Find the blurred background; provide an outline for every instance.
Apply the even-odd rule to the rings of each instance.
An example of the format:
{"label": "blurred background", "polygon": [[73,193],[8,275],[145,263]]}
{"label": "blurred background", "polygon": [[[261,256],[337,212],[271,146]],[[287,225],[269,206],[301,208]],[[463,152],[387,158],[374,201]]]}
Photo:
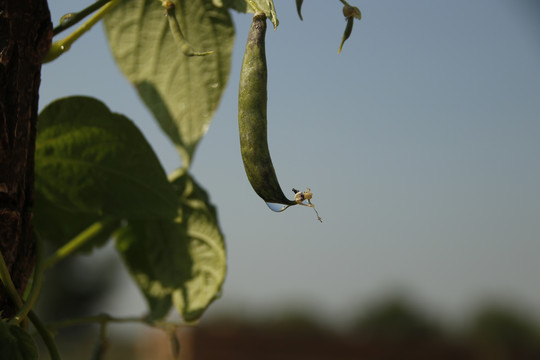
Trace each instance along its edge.
{"label": "blurred background", "polygon": [[[280,22],[277,31],[267,31],[267,54],[269,70],[268,136],[274,165],[283,189],[311,187],[322,224],[311,209],[294,207],[282,213],[271,212],[252,190],[244,172],[240,154],[237,123],[237,97],[239,73],[251,15],[232,13],[237,33],[229,82],[211,127],[197,149],[191,171],[217,207],[228,253],[228,271],[222,298],[212,304],[197,328],[179,332],[182,359],[329,359],[406,359],[539,359],[540,289],[540,96],[540,3],[535,0],[484,0],[348,1],[363,12],[341,54],[336,55],[345,25],[339,1],[303,1],[303,22],[298,18],[294,0],[276,0],[276,8]],[[146,135],[168,173],[181,166],[179,157],[112,59],[101,24],[84,36],[62,58],[43,66],[40,109],[61,96],[88,95],[103,100],[111,110],[130,117]],[[46,297],[39,306],[52,316],[80,316],[106,312],[116,316],[143,315],[146,304],[110,245],[94,254],[69,261],[45,279]],[[171,359],[170,346],[162,332],[137,325],[111,325],[110,359]],[[49,3],[54,24],[66,13],[78,11],[92,2],[87,0],[54,0]],[[90,334],[81,329],[80,334],[88,337],[88,355],[92,349],[96,331]],[[72,343],[69,336],[80,335],[75,329],[66,335],[66,350]],[[81,347],[74,349],[80,359]]]}

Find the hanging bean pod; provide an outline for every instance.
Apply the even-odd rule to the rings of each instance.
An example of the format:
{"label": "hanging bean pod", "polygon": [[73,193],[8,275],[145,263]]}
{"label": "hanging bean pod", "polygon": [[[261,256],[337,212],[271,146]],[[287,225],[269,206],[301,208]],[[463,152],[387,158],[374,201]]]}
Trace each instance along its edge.
{"label": "hanging bean pod", "polygon": [[254,15],[249,33],[241,70],[239,90],[239,128],[241,152],[245,170],[249,181],[256,193],[267,203],[275,203],[287,205],[296,205],[295,201],[289,200],[284,194],[279,184],[270,156],[267,139],[267,69],[265,49],[266,17],[264,13],[259,12]]}
{"label": "hanging bean pod", "polygon": [[302,19],[303,21],[303,17],[301,11],[302,6],[303,2],[303,0],[296,0],[296,6],[298,15],[301,21]]}
{"label": "hanging bean pod", "polygon": [[338,54],[341,53],[344,43],[350,36],[352,32],[354,21],[355,18],[359,20],[361,19],[361,11],[356,7],[351,6],[347,5],[344,5],[343,10],[343,14],[347,22],[347,23],[338,52]]}
{"label": "hanging bean pod", "polygon": [[350,36],[352,32],[353,27],[354,19],[355,18],[351,17],[347,19],[347,23],[346,28],[342,37],[342,39],[338,52],[338,54],[341,53],[344,43]]}

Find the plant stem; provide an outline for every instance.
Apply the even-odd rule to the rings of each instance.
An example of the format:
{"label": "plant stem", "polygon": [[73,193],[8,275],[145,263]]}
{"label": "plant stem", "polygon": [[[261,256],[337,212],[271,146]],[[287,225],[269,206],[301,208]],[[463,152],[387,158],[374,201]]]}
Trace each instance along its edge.
{"label": "plant stem", "polygon": [[15,287],[3,256],[0,251],[0,279],[4,285],[7,292],[11,299],[19,308],[23,306],[22,300],[17,292]]}
{"label": "plant stem", "polygon": [[34,326],[42,338],[49,352],[51,360],[61,360],[58,350],[50,332],[44,325],[34,312],[30,311],[28,316]]}
{"label": "plant stem", "polygon": [[107,329],[108,323],[103,321],[100,325],[100,333],[94,348],[92,356],[92,360],[102,360],[105,358],[105,354],[109,346],[107,339]]}
{"label": "plant stem", "polygon": [[[195,56],[203,56],[208,55],[213,53],[213,51],[199,52],[194,51],[191,45],[184,36],[182,31],[178,20],[176,16],[176,6],[170,1],[163,1],[162,6],[166,9],[166,13],[169,25],[171,32],[181,51],[184,55],[188,57]],[[178,11],[181,12],[181,10]]]}
{"label": "plant stem", "polygon": [[96,2],[82,10],[76,13],[74,13],[72,17],[63,21],[61,20],[60,24],[53,29],[53,34],[54,36],[58,34],[76,24],[93,12],[97,10],[112,0],[97,0]]}
{"label": "plant stem", "polygon": [[51,267],[61,260],[65,258],[71,254],[84,245],[92,239],[107,226],[117,221],[116,219],[104,219],[106,220],[99,221],[91,225],[86,229],[70,241],[60,248],[52,255],[47,259],[44,265],[45,270]]}
{"label": "plant stem", "polygon": [[[31,311],[28,312],[28,317],[35,327],[43,339],[49,351],[52,360],[60,360],[59,354],[53,339],[51,335],[37,316]],[[2,254],[0,252],[0,277],[8,293],[12,300],[16,303],[19,308],[23,307],[22,301],[17,292],[13,283],[5,262]]]}
{"label": "plant stem", "polygon": [[49,52],[43,61],[44,63],[49,62],[57,58],[65,52],[69,50],[72,44],[85,33],[91,29],[96,23],[104,17],[107,12],[108,12],[122,0],[112,0],[105,5],[89,19],[78,28],[72,33],[65,38],[61,40],[57,41],[53,43]]}
{"label": "plant stem", "polygon": [[134,317],[127,317],[123,318],[115,317],[103,313],[93,316],[83,317],[67,319],[62,321],[48,324],[48,328],[55,330],[68,327],[92,324],[96,323],[102,325],[110,323],[115,323],[119,324],[124,323],[139,323],[145,325],[151,326],[165,330],[169,330],[173,328],[181,327],[192,327],[197,326],[196,323],[179,324],[162,321],[151,321],[146,316]]}
{"label": "plant stem", "polygon": [[32,283],[32,287],[27,299],[24,304],[19,310],[15,316],[9,323],[18,324],[25,319],[27,315],[31,310],[37,300],[40,291],[44,269],[43,268],[43,245],[41,239],[37,236],[36,247],[36,265],[34,271],[34,275]]}
{"label": "plant stem", "polygon": [[149,324],[145,317],[133,317],[119,318],[113,317],[107,314],[98,314],[100,315],[69,319],[59,322],[49,324],[49,328],[53,329],[57,329],[79,325],[97,323],[102,325],[110,322],[117,323],[138,323]]}
{"label": "plant stem", "polygon": [[[2,253],[0,251],[0,279],[4,286],[9,296],[19,309],[23,307],[23,303],[16,289],[6,264]],[[23,328],[27,328],[27,322],[23,323]]]}

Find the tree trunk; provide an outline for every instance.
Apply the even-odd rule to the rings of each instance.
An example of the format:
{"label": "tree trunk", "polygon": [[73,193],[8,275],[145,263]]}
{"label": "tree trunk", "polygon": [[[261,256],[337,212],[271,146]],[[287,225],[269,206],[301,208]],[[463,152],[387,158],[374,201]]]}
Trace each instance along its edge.
{"label": "tree trunk", "polygon": [[[20,294],[24,291],[35,262],[35,241],[31,224],[33,200],[34,164],[35,143],[41,63],[50,46],[52,37],[52,27],[49,10],[46,0],[0,0],[0,250],[6,262],[15,286]],[[4,287],[0,285],[0,310],[4,319],[14,316],[16,308],[7,296]]]}

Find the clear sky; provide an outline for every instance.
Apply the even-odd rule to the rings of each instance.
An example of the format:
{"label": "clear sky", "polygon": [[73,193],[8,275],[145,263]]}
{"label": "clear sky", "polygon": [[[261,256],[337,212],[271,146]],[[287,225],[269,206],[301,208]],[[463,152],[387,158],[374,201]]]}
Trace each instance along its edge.
{"label": "clear sky", "polygon": [[[240,66],[251,16],[234,13],[237,34],[229,83],[208,134],[199,145],[191,171],[218,207],[220,223],[226,236],[229,268],[222,299],[211,306],[210,314],[230,309],[246,313],[299,305],[316,308],[323,317],[342,319],[378,294],[400,288],[444,315],[453,316],[471,310],[478,302],[491,297],[512,300],[540,314],[540,22],[540,6],[535,0],[413,0],[348,1],[362,10],[363,18],[354,24],[354,31],[340,55],[336,55],[345,25],[339,0],[304,1],[303,21],[299,21],[293,0],[275,0],[280,26],[266,35],[269,70],[268,136],[273,161],[283,189],[311,187],[323,224],[318,222],[312,209],[294,207],[282,213],[272,213],[250,187],[241,162],[237,122],[237,95]],[[94,96],[134,120],[152,144],[168,172],[181,165],[175,151],[113,62],[101,25],[96,27],[55,63],[44,65],[40,107],[59,97],[77,94]],[[113,308],[122,314],[140,313],[144,304],[129,281],[125,279],[122,294]],[[54,0],[49,3],[55,25],[63,14],[84,8],[90,1]]]}

